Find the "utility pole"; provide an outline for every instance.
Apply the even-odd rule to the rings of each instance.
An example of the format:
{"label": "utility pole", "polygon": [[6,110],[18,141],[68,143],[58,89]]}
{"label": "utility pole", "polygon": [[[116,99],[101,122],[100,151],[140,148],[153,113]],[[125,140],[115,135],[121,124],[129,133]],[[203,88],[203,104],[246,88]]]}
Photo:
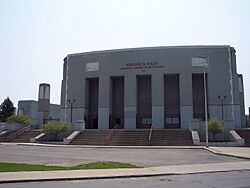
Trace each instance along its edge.
{"label": "utility pole", "polygon": [[207,147],[209,146],[208,141],[208,124],[207,109],[207,98],[206,83],[206,73],[205,69],[207,65],[208,64],[204,63],[204,72],[203,70],[204,78],[204,92],[205,106],[204,105],[205,111],[205,119],[206,133],[206,147]]}
{"label": "utility pole", "polygon": [[208,114],[207,103],[207,88],[206,84],[207,86],[206,79],[206,67],[210,66],[209,65],[209,56],[206,57],[193,57],[192,60],[192,66],[197,67],[203,67],[203,73],[204,79],[203,77],[204,85],[204,95],[205,103],[204,101],[205,121],[206,138],[206,147],[210,146],[208,144],[208,116],[207,112]]}

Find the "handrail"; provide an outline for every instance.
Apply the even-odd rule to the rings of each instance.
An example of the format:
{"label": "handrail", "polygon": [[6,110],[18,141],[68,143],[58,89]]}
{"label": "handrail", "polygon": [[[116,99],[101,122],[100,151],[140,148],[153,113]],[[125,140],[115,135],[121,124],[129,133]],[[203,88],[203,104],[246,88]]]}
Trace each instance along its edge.
{"label": "handrail", "polygon": [[149,141],[151,141],[152,134],[153,130],[153,125],[152,123],[150,130],[149,137]]}
{"label": "handrail", "polygon": [[27,131],[31,130],[32,127],[30,123],[29,125],[28,125],[25,127],[15,132],[7,137],[7,141],[9,141],[15,138],[19,135]]}
{"label": "handrail", "polygon": [[109,133],[105,138],[106,141],[108,142],[111,138],[111,137],[116,129],[118,129],[119,125],[120,124],[115,124],[115,125]]}

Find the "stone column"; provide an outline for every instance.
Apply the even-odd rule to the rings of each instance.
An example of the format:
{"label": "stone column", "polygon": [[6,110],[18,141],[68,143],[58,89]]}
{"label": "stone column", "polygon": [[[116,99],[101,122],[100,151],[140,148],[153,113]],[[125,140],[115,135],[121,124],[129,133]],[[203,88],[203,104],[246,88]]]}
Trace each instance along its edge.
{"label": "stone column", "polygon": [[160,74],[152,74],[151,80],[152,84],[152,123],[155,129],[156,128],[164,128],[164,75]]}
{"label": "stone column", "polygon": [[108,129],[109,127],[109,116],[110,112],[109,108],[110,104],[110,96],[109,98],[110,90],[110,78],[107,76],[100,76],[99,79],[99,93],[98,110],[98,129]]}
{"label": "stone column", "polygon": [[43,122],[44,122],[50,119],[50,85],[46,83],[41,83],[39,86],[38,104],[38,112],[41,112],[43,115]]}
{"label": "stone column", "polygon": [[126,75],[124,79],[124,128],[127,129],[136,129],[136,94],[137,96],[136,86],[137,84],[136,75]]}

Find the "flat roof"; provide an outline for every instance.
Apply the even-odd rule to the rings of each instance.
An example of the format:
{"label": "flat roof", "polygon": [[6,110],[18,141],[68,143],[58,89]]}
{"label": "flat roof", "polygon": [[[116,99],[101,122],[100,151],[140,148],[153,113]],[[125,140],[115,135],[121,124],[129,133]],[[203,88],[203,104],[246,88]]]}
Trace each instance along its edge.
{"label": "flat roof", "polygon": [[32,100],[26,99],[28,100],[23,99],[25,100],[20,100],[17,102],[39,102],[35,100],[30,99]]}
{"label": "flat roof", "polygon": [[81,55],[96,54],[110,52],[121,52],[132,51],[149,50],[166,49],[173,49],[190,48],[228,48],[231,46],[229,45],[191,45],[187,46],[163,46],[149,47],[145,47],[127,48],[116,49],[104,50],[92,51],[86,52],[82,52],[78,53],[68,54],[68,56],[77,56]]}

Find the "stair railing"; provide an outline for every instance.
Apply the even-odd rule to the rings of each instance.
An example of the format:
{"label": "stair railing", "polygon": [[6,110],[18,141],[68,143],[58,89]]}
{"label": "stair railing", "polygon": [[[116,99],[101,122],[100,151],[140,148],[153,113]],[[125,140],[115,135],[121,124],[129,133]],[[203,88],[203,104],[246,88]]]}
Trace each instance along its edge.
{"label": "stair railing", "polygon": [[7,137],[7,141],[9,141],[16,138],[17,136],[22,134],[27,131],[30,131],[32,127],[30,123],[29,125],[28,125],[21,129],[13,133]]}
{"label": "stair railing", "polygon": [[113,135],[115,130],[119,128],[120,125],[119,124],[115,124],[115,125],[109,133],[105,138],[106,142],[106,145],[111,139],[112,135]]}
{"label": "stair railing", "polygon": [[151,139],[153,131],[153,125],[152,123],[149,134],[149,138],[148,138],[150,142],[151,140]]}

